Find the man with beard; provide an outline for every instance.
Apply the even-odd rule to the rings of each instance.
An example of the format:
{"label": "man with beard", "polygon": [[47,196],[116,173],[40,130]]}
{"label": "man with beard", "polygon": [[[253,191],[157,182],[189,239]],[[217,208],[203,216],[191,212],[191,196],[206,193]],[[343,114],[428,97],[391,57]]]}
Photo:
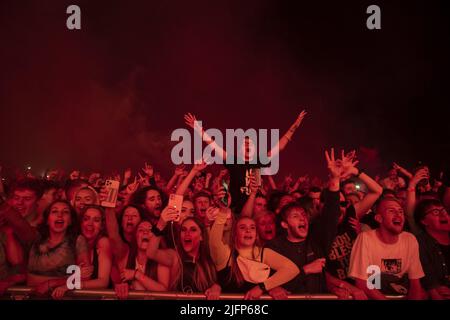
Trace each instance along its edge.
{"label": "man with beard", "polygon": [[165,199],[162,197],[166,196],[157,188],[153,186],[148,186],[139,190],[134,194],[132,198],[131,203],[141,207],[145,210],[145,219],[149,220],[153,225],[157,223],[159,219]]}
{"label": "man with beard", "polygon": [[[386,295],[407,295],[407,298],[416,300],[423,298],[423,293],[420,280],[424,275],[419,257],[419,247],[416,238],[411,233],[403,232],[405,218],[403,208],[395,198],[382,198],[377,206],[375,218],[380,225],[377,229],[360,233],[355,242],[352,251],[350,260],[349,277],[355,279],[355,286],[363,290],[370,299],[382,300],[386,299]],[[379,281],[375,278],[375,286],[369,279],[370,268],[378,268],[381,274],[374,274],[374,277],[380,276]]]}
{"label": "man with beard", "polygon": [[433,300],[450,300],[450,273],[449,269],[450,261],[450,221],[448,211],[445,209],[440,201],[432,199],[427,199],[418,203],[414,213],[414,217],[417,225],[421,227],[422,231],[416,236],[419,244],[421,262],[426,275],[421,282],[425,289]]}
{"label": "man with beard", "polygon": [[276,288],[279,292],[278,297],[282,299],[286,297],[287,291],[291,293],[322,293],[326,292],[325,274],[323,270],[325,263],[325,258],[329,250],[330,245],[335,235],[340,212],[339,207],[339,189],[341,176],[345,173],[345,169],[342,165],[343,159],[335,160],[334,151],[332,148],[330,156],[326,151],[326,155],[330,177],[329,185],[328,189],[323,191],[324,205],[321,213],[309,227],[308,214],[303,206],[295,202],[291,203],[282,208],[280,213],[282,220],[281,225],[287,232],[281,235],[267,245],[270,248],[292,260],[301,270],[300,274],[281,288]]}

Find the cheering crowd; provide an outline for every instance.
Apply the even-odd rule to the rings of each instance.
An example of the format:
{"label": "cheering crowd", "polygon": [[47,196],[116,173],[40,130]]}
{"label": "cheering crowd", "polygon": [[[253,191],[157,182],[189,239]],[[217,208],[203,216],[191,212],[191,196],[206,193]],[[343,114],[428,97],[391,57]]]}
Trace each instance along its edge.
{"label": "cheering crowd", "polygon": [[[253,159],[251,139],[246,139],[236,155],[222,149],[202,131],[202,140],[214,147],[224,160],[241,158],[244,163],[226,164],[217,176],[204,161],[189,167],[182,165],[175,167],[172,177],[166,181],[149,163],[136,173],[127,168],[121,175],[74,171],[67,175],[55,169],[38,179],[28,172],[9,180],[0,179],[0,296],[7,296],[7,289],[13,286],[30,286],[38,297],[63,298],[70,289],[67,285],[68,268],[73,265],[80,266],[81,289],[114,289],[118,298],[127,299],[130,290],[163,291],[204,294],[207,299],[219,299],[222,293],[237,293],[248,299],[258,299],[265,293],[276,299],[286,299],[292,294],[334,294],[340,299],[385,299],[390,296],[402,296],[406,299],[450,299],[450,224],[448,212],[450,205],[450,172],[432,173],[426,165],[410,163],[407,170],[394,163],[390,172],[375,179],[362,170],[355,152],[337,152],[332,148],[324,152],[323,162],[328,171],[328,178],[324,181],[303,176],[296,179],[289,176],[277,183],[278,176],[260,176],[261,163]],[[306,115],[303,111],[280,140],[276,150],[268,151],[268,157],[286,148]],[[117,201],[114,206],[102,206],[108,195],[105,180],[114,180],[120,183]],[[169,204],[170,194],[183,196],[181,210]],[[187,126],[194,127],[195,116],[187,114],[185,119]]]}

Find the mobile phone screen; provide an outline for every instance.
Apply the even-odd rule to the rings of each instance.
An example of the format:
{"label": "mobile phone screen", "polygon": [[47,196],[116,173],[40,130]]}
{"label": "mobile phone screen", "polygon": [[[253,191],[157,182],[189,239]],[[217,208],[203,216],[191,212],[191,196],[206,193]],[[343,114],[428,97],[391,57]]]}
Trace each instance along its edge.
{"label": "mobile phone screen", "polygon": [[[228,206],[228,195],[227,193],[224,197],[224,198],[221,199],[222,203],[226,206]],[[226,193],[227,192],[228,194],[228,185],[224,179],[222,182],[222,185]]]}

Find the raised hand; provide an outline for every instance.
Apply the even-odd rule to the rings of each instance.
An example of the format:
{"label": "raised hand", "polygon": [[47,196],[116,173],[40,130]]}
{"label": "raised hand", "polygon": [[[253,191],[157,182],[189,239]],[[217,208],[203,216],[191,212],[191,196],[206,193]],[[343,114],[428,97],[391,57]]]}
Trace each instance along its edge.
{"label": "raised hand", "polygon": [[131,194],[132,194],[138,189],[139,185],[139,180],[138,182],[137,177],[135,177],[134,182],[127,185],[126,189],[126,193],[130,195]]}
{"label": "raised hand", "polygon": [[144,168],[142,168],[142,170],[148,177],[152,177],[154,173],[154,171],[153,166],[150,165],[146,162],[145,161]]}
{"label": "raised hand", "polygon": [[306,110],[302,110],[300,114],[298,116],[295,122],[295,123],[297,126],[298,127],[301,123],[307,114]]}
{"label": "raised hand", "polygon": [[131,168],[127,168],[124,172],[124,180],[127,181],[131,178],[132,172]]}
{"label": "raised hand", "polygon": [[71,172],[69,176],[70,180],[74,180],[79,179],[80,173],[80,171],[79,170],[75,170]]}
{"label": "raised hand", "polygon": [[166,224],[171,221],[176,220],[178,217],[178,213],[176,209],[172,207],[167,206],[166,209],[165,207],[161,213],[160,218],[164,224]]}
{"label": "raised hand", "polygon": [[197,163],[193,166],[192,170],[198,173],[199,172],[200,172],[205,169],[208,165],[205,161],[202,160],[202,162]]}
{"label": "raised hand", "polygon": [[185,168],[185,165],[181,164],[181,165],[176,166],[174,173],[174,175],[178,176],[182,176]]}
{"label": "raised hand", "polygon": [[411,188],[415,188],[420,181],[424,179],[429,179],[429,172],[427,168],[422,168],[417,171],[412,178],[409,183],[409,185]]}
{"label": "raised hand", "polygon": [[139,184],[142,186],[148,186],[150,185],[149,180],[149,176],[143,176],[139,173],[138,172],[139,178]]}
{"label": "raised hand", "polygon": [[196,116],[190,113],[188,113],[184,115],[184,119],[186,124],[190,127],[194,129],[195,125],[195,123],[193,122],[197,121],[196,117],[194,117]]}
{"label": "raised hand", "polygon": [[341,175],[341,179],[343,180],[347,179],[351,176],[353,175],[357,175],[359,171],[356,167],[356,165],[360,162],[354,159],[356,159],[356,153],[354,150],[346,154],[345,153],[343,149],[341,155],[342,157],[342,161],[343,171]]}
{"label": "raised hand", "polygon": [[328,169],[332,177],[336,178],[340,178],[344,170],[342,164],[342,160],[337,160],[335,159],[334,148],[331,148],[330,154],[326,149],[325,154]]}

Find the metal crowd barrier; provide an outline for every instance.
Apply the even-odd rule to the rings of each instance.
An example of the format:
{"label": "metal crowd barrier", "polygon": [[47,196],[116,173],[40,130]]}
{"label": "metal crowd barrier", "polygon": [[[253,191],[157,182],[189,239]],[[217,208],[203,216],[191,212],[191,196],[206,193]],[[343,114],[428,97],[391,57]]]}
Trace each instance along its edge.
{"label": "metal crowd barrier", "polygon": [[[128,299],[133,300],[206,300],[205,295],[193,293],[169,292],[131,291],[129,291]],[[114,300],[118,299],[114,290],[106,289],[94,290],[77,290],[67,291],[64,299],[87,300]],[[0,300],[17,300],[44,299],[41,297],[37,297],[31,287],[12,287],[7,289],[4,296],[0,298]],[[338,296],[331,294],[298,294],[294,295],[289,295],[287,300],[338,300]],[[219,300],[243,300],[243,294],[222,294]],[[404,299],[404,296],[388,296],[388,299],[395,300]],[[272,300],[272,297],[268,295],[264,295],[259,299],[264,300]]]}

